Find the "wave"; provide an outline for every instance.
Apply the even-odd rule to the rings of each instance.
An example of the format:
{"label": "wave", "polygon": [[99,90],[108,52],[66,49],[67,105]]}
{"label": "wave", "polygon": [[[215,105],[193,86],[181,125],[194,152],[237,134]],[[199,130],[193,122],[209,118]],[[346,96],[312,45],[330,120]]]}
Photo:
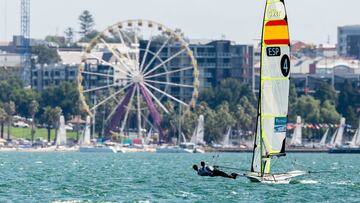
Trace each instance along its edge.
{"label": "wave", "polygon": [[320,182],[316,180],[300,180],[299,183],[302,184],[317,184]]}

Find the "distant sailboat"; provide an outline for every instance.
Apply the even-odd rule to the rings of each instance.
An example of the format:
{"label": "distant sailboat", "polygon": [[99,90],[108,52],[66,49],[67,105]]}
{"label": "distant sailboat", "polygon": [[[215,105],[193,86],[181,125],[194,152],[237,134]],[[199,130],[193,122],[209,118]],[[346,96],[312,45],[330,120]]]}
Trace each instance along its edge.
{"label": "distant sailboat", "polygon": [[342,146],[343,139],[343,135],[345,130],[346,124],[346,120],[345,118],[341,118],[340,125],[339,127],[335,132],[332,137],[331,142],[330,140],[330,145],[333,147],[338,147]]}
{"label": "distant sailboat", "polygon": [[327,137],[329,133],[329,128],[327,129],[326,130],[319,144],[319,145],[323,147],[324,146],[326,146],[326,143]]}
{"label": "distant sailboat", "polygon": [[260,80],[260,90],[258,114],[257,127],[251,166],[251,172],[244,175],[253,182],[278,183],[289,183],[291,178],[306,174],[305,172],[299,171],[294,171],[285,173],[275,174],[271,173],[271,167],[272,158],[277,157],[285,156],[285,150],[289,96],[290,78],[290,42],[289,37],[287,16],[285,7],[284,0],[267,0],[263,26]]}
{"label": "distant sailboat", "polygon": [[86,121],[85,128],[79,141],[79,145],[86,146],[90,145],[91,144],[90,135],[91,137],[91,133],[90,126],[91,128],[91,124],[90,120],[91,122],[90,116],[87,116]]}
{"label": "distant sailboat", "polygon": [[204,136],[204,116],[202,115],[200,115],[198,119],[197,127],[195,129],[191,138],[190,142],[196,145],[205,145]]}
{"label": "distant sailboat", "polygon": [[152,126],[148,133],[146,139],[145,137],[145,142],[147,145],[150,144],[152,133],[152,128],[153,130]]}
{"label": "distant sailboat", "polygon": [[302,146],[302,121],[300,116],[297,116],[297,121],[294,131],[294,133],[293,133],[290,145],[293,146]]}
{"label": "distant sailboat", "polygon": [[57,136],[55,141],[55,145],[58,147],[61,146],[65,146],[67,141],[66,132],[65,120],[64,116],[60,116],[59,121],[59,126],[57,130]]}
{"label": "distant sailboat", "polygon": [[[162,146],[157,148],[156,151],[158,153],[205,153],[205,151],[201,149],[200,149],[198,145],[205,145],[204,136],[204,116],[200,115],[198,120],[197,127],[196,127],[190,140],[190,142],[187,142],[185,135],[183,133],[179,134],[178,141],[179,139],[180,144],[177,146]],[[181,136],[183,140],[183,142],[181,142],[180,137]]]}
{"label": "distant sailboat", "polygon": [[353,137],[351,142],[350,143],[350,147],[355,148],[360,148],[360,120],[359,122],[359,126],[356,131]]}
{"label": "distant sailboat", "polygon": [[356,131],[351,141],[352,142],[350,142],[340,145],[338,144],[342,143],[342,139],[343,133],[345,129],[345,119],[342,119],[341,124],[335,137],[333,143],[332,147],[329,152],[332,153],[360,153],[360,131],[359,133],[360,128],[360,124],[359,122],[359,127]]}
{"label": "distant sailboat", "polygon": [[223,143],[222,144],[224,148],[228,148],[233,146],[232,145],[230,142],[230,136],[232,131],[231,127],[229,127],[227,132],[224,137]]}

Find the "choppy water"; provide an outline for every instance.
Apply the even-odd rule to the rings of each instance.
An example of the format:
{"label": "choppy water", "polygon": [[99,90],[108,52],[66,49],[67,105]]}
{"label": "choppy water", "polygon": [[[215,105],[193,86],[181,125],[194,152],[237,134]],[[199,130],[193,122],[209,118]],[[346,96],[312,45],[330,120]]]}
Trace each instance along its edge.
{"label": "choppy water", "polygon": [[213,154],[149,154],[145,153],[111,154],[54,153],[0,153],[0,202],[137,202],[145,201],[150,202],[360,202],[360,155],[301,154],[290,154],[277,162],[276,167],[283,170],[292,169],[292,163],[296,159],[298,169],[319,171],[320,170],[334,170],[334,173],[312,174],[300,178],[288,185],[271,185],[252,183],[242,178],[235,180],[197,176],[191,168],[192,164],[197,163],[203,160],[221,165],[247,169],[251,158],[251,154],[219,154],[219,160],[213,159]]}

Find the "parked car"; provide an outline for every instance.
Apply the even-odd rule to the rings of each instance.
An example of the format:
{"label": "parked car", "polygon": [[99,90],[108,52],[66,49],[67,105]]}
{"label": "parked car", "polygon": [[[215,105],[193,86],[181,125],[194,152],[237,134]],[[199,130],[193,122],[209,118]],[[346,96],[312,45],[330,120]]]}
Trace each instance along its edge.
{"label": "parked car", "polygon": [[29,124],[26,123],[22,121],[18,121],[12,124],[14,125],[12,126],[16,127],[25,128],[29,128]]}

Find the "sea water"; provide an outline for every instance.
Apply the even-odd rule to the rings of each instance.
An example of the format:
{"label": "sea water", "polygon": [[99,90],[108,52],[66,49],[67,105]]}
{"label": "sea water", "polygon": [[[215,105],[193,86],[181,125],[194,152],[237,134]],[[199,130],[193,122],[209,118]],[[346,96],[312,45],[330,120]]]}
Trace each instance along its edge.
{"label": "sea water", "polygon": [[289,154],[285,157],[274,161],[273,170],[286,171],[297,169],[315,172],[295,179],[288,185],[279,185],[252,183],[241,177],[235,180],[215,177],[199,177],[191,167],[203,160],[211,164],[228,167],[227,172],[241,172],[248,169],[251,161],[251,154],[247,153],[195,154],[176,154],[132,153],[123,154],[99,153],[17,153],[0,153],[0,202],[360,202],[360,155],[343,154],[341,155],[309,153],[303,154]]}

